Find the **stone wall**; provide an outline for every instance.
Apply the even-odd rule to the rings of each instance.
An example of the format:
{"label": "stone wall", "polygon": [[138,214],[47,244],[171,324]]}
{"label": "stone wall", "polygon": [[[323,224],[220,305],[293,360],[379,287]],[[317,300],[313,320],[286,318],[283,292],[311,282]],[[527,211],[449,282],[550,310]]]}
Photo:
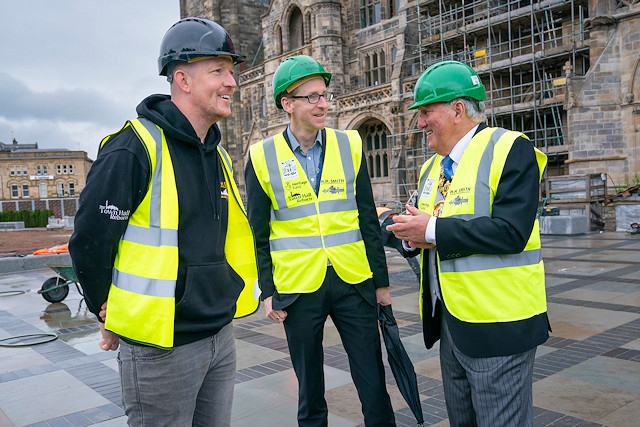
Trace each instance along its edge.
{"label": "stone wall", "polygon": [[[596,15],[589,19],[590,31],[590,51],[591,67],[585,77],[571,79],[571,84],[577,89],[575,102],[568,111],[568,127],[569,157],[569,174],[600,173],[605,172],[621,185],[634,183],[638,176],[640,167],[639,161],[640,101],[640,34],[637,29],[640,24],[640,9],[635,5],[632,10],[619,4],[615,9],[612,5],[606,10],[595,9]],[[604,2],[597,2],[601,8]]]}

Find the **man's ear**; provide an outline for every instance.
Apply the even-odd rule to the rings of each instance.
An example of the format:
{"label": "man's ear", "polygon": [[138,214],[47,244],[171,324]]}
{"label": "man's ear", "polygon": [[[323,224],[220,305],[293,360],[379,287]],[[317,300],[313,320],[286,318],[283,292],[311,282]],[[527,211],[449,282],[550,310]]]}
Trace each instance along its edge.
{"label": "man's ear", "polygon": [[185,92],[190,92],[191,80],[189,73],[181,67],[177,67],[174,71],[173,78],[173,83],[177,85],[179,88]]}
{"label": "man's ear", "polygon": [[286,97],[282,97],[280,101],[284,111],[290,114],[292,113],[293,109],[292,101],[291,99]]}
{"label": "man's ear", "polygon": [[454,104],[453,108],[457,119],[458,118],[464,118],[466,115],[466,108],[464,103],[460,101],[458,101]]}

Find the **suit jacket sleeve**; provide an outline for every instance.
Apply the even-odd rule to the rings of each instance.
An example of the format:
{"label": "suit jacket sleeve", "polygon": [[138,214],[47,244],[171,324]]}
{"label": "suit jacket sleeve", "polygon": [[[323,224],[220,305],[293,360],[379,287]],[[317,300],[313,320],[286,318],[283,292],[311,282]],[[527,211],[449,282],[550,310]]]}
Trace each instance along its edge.
{"label": "suit jacket sleeve", "polygon": [[437,251],[442,259],[449,259],[463,257],[475,254],[513,254],[521,252],[524,248],[532,231],[537,211],[539,194],[539,170],[533,146],[529,140],[521,137],[515,141],[507,158],[494,200],[491,216],[467,220],[452,218],[438,218],[436,225],[436,233]]}
{"label": "suit jacket sleeve", "polygon": [[261,290],[261,297],[263,300],[273,295],[275,291],[275,285],[273,280],[272,265],[269,242],[270,231],[269,227],[271,204],[271,200],[264,191],[256,176],[250,155],[245,170],[245,180],[247,196],[247,213],[249,221],[254,233],[257,254],[257,258],[259,282]]}
{"label": "suit jacket sleeve", "polygon": [[386,260],[380,227],[377,214],[368,171],[366,164],[364,153],[363,153],[361,165],[356,181],[356,201],[358,209],[360,230],[364,241],[367,257],[372,271],[375,288],[388,287],[389,285],[388,273],[386,265]]}

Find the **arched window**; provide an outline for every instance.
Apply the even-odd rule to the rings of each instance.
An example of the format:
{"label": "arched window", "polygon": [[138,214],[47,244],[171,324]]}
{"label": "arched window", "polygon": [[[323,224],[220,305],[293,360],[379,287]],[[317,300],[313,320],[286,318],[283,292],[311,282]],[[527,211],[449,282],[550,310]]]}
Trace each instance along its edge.
{"label": "arched window", "polygon": [[370,178],[384,178],[389,176],[389,160],[387,138],[388,130],[385,124],[376,119],[370,119],[361,126],[358,130],[363,141],[366,161],[369,172]]}
{"label": "arched window", "polygon": [[289,21],[289,50],[294,50],[299,48],[303,46],[304,35],[303,32],[303,17],[301,12],[299,8],[294,8],[291,13]]}
{"label": "arched window", "polygon": [[280,55],[283,53],[282,38],[282,28],[278,24],[275,29],[275,41],[276,45],[275,47],[276,53],[275,51],[276,55]]}

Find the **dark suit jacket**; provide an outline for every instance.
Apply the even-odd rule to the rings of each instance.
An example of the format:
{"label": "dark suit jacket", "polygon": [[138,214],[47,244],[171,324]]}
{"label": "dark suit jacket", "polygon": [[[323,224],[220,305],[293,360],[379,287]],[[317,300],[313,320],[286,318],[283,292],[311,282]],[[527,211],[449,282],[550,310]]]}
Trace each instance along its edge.
{"label": "dark suit jacket", "polygon": [[[282,309],[288,306],[297,298],[297,294],[283,295],[279,294],[273,281],[272,268],[272,262],[270,254],[269,239],[270,232],[269,225],[271,205],[271,201],[260,185],[249,157],[245,170],[245,178],[247,193],[247,211],[249,220],[254,232],[257,252],[258,272],[262,299],[272,296],[273,309]],[[375,289],[389,286],[385,255],[371,185],[364,155],[356,180],[356,201],[358,209],[360,230],[365,244],[366,252],[373,275],[373,286],[367,285],[371,280],[355,287],[366,301],[375,306],[376,302]],[[323,130],[323,150],[326,150],[326,134]],[[286,131],[282,132],[290,147]]]}
{"label": "dark suit jacket", "polygon": [[[532,231],[538,207],[539,191],[539,169],[537,164],[532,142],[521,137],[515,141],[507,158],[494,200],[491,217],[482,217],[470,220],[451,218],[438,218],[436,225],[436,249],[441,259],[452,259],[478,254],[511,254],[520,253],[524,248]],[[456,319],[447,312],[446,307],[438,305],[435,319],[431,314],[431,300],[427,283],[423,283],[423,333],[425,344],[430,349],[439,338],[441,315],[445,317],[453,339],[457,347],[466,354],[473,357],[486,357],[519,353],[535,347],[547,339],[549,327],[546,313],[522,322],[506,322],[480,325],[462,322]],[[423,277],[428,277],[428,262],[423,262]],[[487,127],[483,122],[478,128],[477,132]]]}

